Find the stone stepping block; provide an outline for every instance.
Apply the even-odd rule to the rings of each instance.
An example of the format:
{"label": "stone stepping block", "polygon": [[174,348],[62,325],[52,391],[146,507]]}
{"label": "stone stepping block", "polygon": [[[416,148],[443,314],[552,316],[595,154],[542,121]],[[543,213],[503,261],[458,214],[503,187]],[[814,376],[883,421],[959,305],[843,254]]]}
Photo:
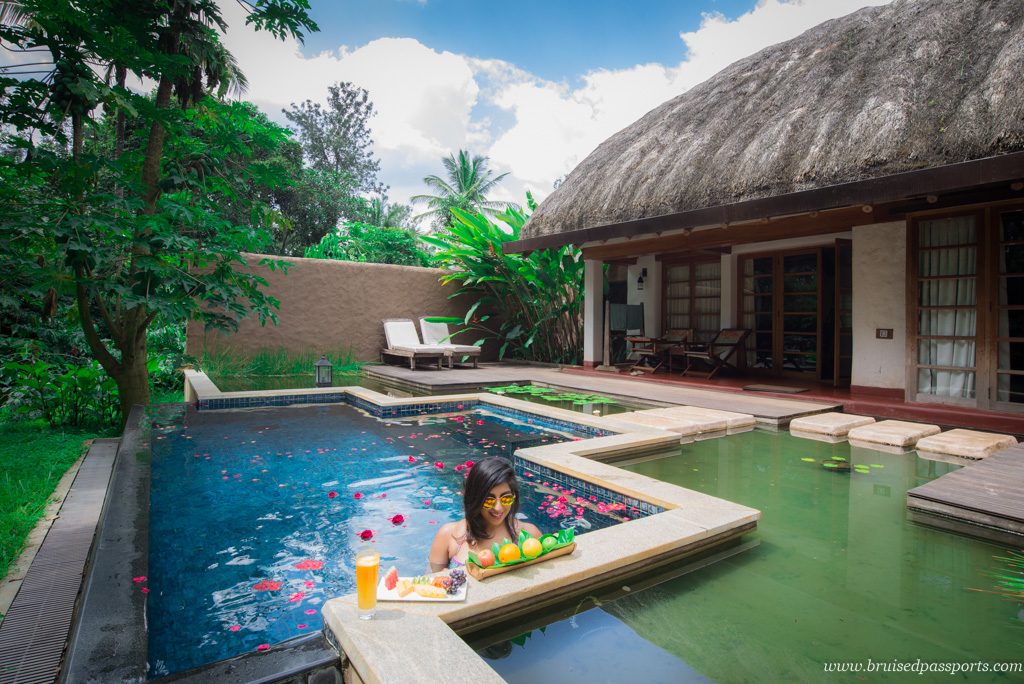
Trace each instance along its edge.
{"label": "stone stepping block", "polygon": [[1017,440],[1014,436],[963,429],[953,429],[946,432],[924,438],[917,442],[916,447],[918,451],[977,460],[985,458],[993,453],[1017,445]]}
{"label": "stone stepping block", "polygon": [[907,450],[913,448],[919,440],[942,432],[938,426],[897,420],[887,420],[850,429],[847,436],[851,444],[865,446],[869,448],[887,447],[891,449]]}
{"label": "stone stepping block", "polygon": [[831,441],[840,441],[845,438],[851,429],[875,423],[875,418],[867,416],[862,416],[837,412],[827,412],[793,419],[790,423],[789,427],[792,434],[797,437],[814,439],[827,438]]}
{"label": "stone stepping block", "polygon": [[753,415],[691,406],[674,406],[658,409],[649,410],[641,412],[654,416],[662,416],[677,420],[690,421],[700,424],[712,424],[716,425],[725,420],[727,430],[740,430],[754,427],[755,419]]}
{"label": "stone stepping block", "polygon": [[727,424],[725,420],[713,421],[697,421],[658,415],[651,415],[647,410],[628,413],[615,414],[606,419],[609,424],[633,426],[637,428],[652,428],[675,432],[686,438],[692,438],[703,433],[714,432],[727,433]]}

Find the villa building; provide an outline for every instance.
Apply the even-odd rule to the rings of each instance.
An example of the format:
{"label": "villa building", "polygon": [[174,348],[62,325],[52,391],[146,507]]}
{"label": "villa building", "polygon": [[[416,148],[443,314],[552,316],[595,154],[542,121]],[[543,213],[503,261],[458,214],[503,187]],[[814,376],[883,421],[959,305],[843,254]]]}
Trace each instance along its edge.
{"label": "villa building", "polygon": [[646,335],[684,328],[706,342],[722,328],[750,329],[739,364],[742,374],[846,387],[853,393],[1006,412],[1024,411],[1024,88],[1024,4],[1013,0],[901,0],[828,22],[734,64],[707,81],[660,106],[600,145],[533,214],[511,252],[574,244],[581,247],[586,264],[585,361],[589,367],[602,363],[604,308],[601,294],[606,271],[624,303],[644,303]]}

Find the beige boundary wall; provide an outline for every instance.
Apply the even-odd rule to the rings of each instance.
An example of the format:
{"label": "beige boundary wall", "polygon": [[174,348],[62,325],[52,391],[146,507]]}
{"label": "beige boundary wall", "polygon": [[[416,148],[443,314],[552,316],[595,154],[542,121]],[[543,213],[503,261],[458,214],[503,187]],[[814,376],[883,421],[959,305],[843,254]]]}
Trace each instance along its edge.
{"label": "beige boundary wall", "polygon": [[254,316],[243,319],[236,334],[211,330],[205,332],[201,323],[190,322],[187,329],[186,352],[198,358],[206,350],[230,351],[242,355],[251,355],[261,350],[283,349],[289,353],[350,351],[360,361],[377,361],[384,342],[382,318],[409,318],[415,320],[422,316],[463,316],[473,301],[467,297],[447,299],[457,289],[455,285],[442,286],[438,281],[444,270],[407,266],[286,257],[272,257],[290,263],[287,275],[257,265],[265,255],[245,254],[250,267],[268,280],[266,292],[280,301],[277,327],[269,322],[264,328]]}

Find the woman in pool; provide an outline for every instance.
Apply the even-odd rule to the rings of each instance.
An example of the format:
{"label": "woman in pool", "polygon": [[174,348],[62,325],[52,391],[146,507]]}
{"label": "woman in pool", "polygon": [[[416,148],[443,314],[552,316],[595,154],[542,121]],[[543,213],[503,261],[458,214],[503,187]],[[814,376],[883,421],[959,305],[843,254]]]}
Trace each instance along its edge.
{"label": "woman in pool", "polygon": [[521,529],[538,538],[542,535],[538,528],[532,524],[515,518],[519,509],[517,480],[512,465],[502,458],[492,457],[477,463],[470,469],[464,488],[464,518],[459,521],[445,524],[438,530],[429,553],[430,571],[435,572],[452,567],[465,565],[470,550],[477,553],[505,540],[517,540]]}

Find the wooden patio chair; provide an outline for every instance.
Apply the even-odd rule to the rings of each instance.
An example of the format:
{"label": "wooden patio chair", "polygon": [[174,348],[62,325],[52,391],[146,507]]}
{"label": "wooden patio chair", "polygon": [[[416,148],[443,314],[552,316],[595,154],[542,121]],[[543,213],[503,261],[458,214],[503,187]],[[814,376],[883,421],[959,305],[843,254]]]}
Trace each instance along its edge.
{"label": "wooden patio chair", "polygon": [[411,369],[415,369],[417,361],[424,360],[431,360],[436,361],[439,371],[442,367],[442,360],[450,353],[445,349],[439,346],[422,344],[413,321],[408,319],[384,319],[383,323],[387,346],[381,352],[382,362],[388,356],[394,356],[407,358]]}
{"label": "wooden patio chair", "polygon": [[[682,372],[683,377],[689,374],[702,375],[709,379],[715,376],[718,372],[727,367],[735,369],[735,365],[729,361],[743,348],[746,339],[751,331],[747,329],[722,329],[708,345],[705,350],[685,350],[680,353],[686,360],[686,365]],[[694,368],[694,362],[706,366],[707,370],[702,371]]]}
{"label": "wooden patio chair", "polygon": [[476,345],[464,345],[451,342],[451,335],[447,323],[437,322],[432,322],[426,317],[420,319],[420,327],[424,344],[443,348],[448,351],[449,368],[453,368],[454,356],[470,358],[474,368],[478,368],[478,360],[481,353],[481,347]]}

